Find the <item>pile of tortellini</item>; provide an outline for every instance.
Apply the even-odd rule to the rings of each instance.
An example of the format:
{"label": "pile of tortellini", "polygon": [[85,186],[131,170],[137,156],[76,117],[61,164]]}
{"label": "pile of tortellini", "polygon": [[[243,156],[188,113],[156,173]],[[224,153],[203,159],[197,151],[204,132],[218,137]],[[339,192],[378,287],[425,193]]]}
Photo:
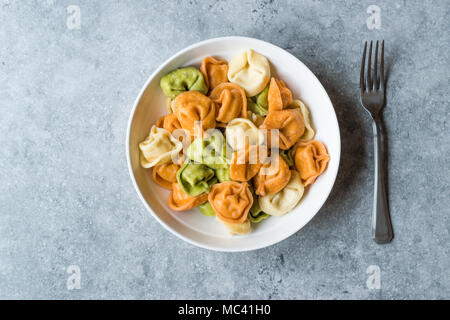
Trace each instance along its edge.
{"label": "pile of tortellini", "polygon": [[152,178],[158,185],[171,191],[167,204],[173,211],[184,211],[197,207],[201,213],[207,216],[214,216],[227,227],[231,234],[244,234],[250,232],[252,223],[257,223],[271,216],[281,216],[291,211],[299,202],[303,195],[305,187],[312,184],[326,170],[330,157],[324,144],[313,139],[315,134],[310,122],[309,110],[301,100],[293,100],[292,93],[282,80],[271,77],[270,65],[266,57],[250,49],[245,49],[228,62],[210,57],[204,58],[200,68],[187,67],[174,70],[161,78],[160,85],[167,98],[167,115],[161,117],[151,129],[148,137],[139,144],[141,152],[141,165],[145,168],[152,168]]}

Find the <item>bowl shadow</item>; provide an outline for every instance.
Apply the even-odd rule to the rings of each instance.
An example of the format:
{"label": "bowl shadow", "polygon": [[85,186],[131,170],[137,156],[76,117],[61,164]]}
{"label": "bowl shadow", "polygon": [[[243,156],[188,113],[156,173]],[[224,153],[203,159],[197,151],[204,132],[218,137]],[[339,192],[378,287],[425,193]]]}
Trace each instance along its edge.
{"label": "bowl shadow", "polygon": [[[319,79],[322,83],[330,98],[336,111],[341,135],[341,158],[337,177],[333,189],[322,210],[334,213],[343,202],[352,201],[360,195],[360,190],[358,187],[364,171],[368,169],[366,164],[368,155],[367,150],[368,146],[363,135],[367,128],[362,127],[368,124],[370,125],[369,119],[362,116],[363,111],[359,105],[359,98],[350,92],[350,89],[342,87],[333,79],[324,80],[325,76],[321,76]],[[351,89],[359,94],[359,89],[356,87]]]}

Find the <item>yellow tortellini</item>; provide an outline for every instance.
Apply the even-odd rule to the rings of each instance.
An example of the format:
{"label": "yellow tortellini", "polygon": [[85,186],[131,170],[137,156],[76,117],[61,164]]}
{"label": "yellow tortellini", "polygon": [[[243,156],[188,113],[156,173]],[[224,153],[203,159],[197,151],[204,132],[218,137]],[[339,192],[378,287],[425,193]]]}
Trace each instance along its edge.
{"label": "yellow tortellini", "polygon": [[168,114],[172,114],[173,113],[172,102],[173,104],[173,99],[172,99],[168,97],[166,97],[165,104]]}
{"label": "yellow tortellini", "polygon": [[235,83],[245,89],[247,96],[251,97],[256,95],[264,89],[270,80],[270,66],[266,57],[250,49],[246,49],[233,58],[229,61],[228,78],[230,82]]}
{"label": "yellow tortellini", "polygon": [[264,141],[264,137],[263,132],[258,129],[253,122],[247,119],[243,118],[237,118],[229,122],[227,126],[225,131],[227,143],[236,151],[244,148],[246,143],[253,145],[261,145]]}
{"label": "yellow tortellini", "polygon": [[298,203],[302,197],[304,192],[304,187],[301,181],[299,173],[295,170],[291,170],[291,177],[287,185],[280,191],[274,194],[270,195],[260,196],[258,199],[259,204],[262,211],[270,215],[275,216],[281,216],[287,213],[293,209]]}
{"label": "yellow tortellini", "polygon": [[138,145],[141,151],[140,158],[141,166],[145,168],[149,168],[161,164],[168,163],[177,158],[179,154],[182,149],[182,143],[178,140],[173,137],[170,132],[162,128],[159,128],[154,125],[151,129],[148,137]]}
{"label": "yellow tortellini", "polygon": [[230,234],[235,235],[242,234],[246,234],[250,233],[251,229],[251,225],[249,219],[248,219],[241,223],[230,223],[219,220],[228,230]]}
{"label": "yellow tortellini", "polygon": [[304,120],[305,130],[303,134],[300,138],[299,141],[306,141],[310,140],[314,138],[315,132],[313,128],[312,127],[310,119],[310,113],[308,109],[304,103],[300,100],[296,99],[298,100],[293,100],[289,107],[290,108],[296,108],[300,109],[302,115]]}

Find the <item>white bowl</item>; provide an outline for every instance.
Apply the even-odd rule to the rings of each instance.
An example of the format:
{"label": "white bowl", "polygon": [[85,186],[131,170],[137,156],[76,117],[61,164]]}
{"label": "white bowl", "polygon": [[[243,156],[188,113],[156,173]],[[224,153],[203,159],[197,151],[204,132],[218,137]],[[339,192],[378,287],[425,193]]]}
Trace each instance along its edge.
{"label": "white bowl", "polygon": [[[203,248],[220,251],[242,251],[258,249],[277,243],[298,231],[312,219],[325,202],[333,186],[338,171],[340,156],[340,133],[334,108],[323,86],[310,70],[298,59],[286,51],[272,44],[257,39],[242,37],[222,37],[200,42],[183,49],[163,63],[148,79],[136,100],[129,119],[126,146],[127,159],[131,178],[138,194],[148,211],[168,230],[185,241]],[[150,169],[145,169],[140,166],[138,144],[146,138],[152,125],[161,116],[166,114],[165,97],[159,85],[161,77],[170,71],[179,67],[191,65],[199,67],[204,57],[213,56],[228,60],[244,48],[250,48],[267,57],[271,64],[272,74],[284,80],[293,93],[293,97],[302,99],[309,108],[316,133],[315,139],[321,141],[326,145],[331,158],[327,169],[308,190],[298,206],[291,212],[281,217],[272,217],[252,226],[252,231],[249,235],[230,236],[224,226],[213,217],[204,216],[196,209],[184,212],[175,212],[168,208],[167,201],[170,192],[160,187],[153,182]]]}

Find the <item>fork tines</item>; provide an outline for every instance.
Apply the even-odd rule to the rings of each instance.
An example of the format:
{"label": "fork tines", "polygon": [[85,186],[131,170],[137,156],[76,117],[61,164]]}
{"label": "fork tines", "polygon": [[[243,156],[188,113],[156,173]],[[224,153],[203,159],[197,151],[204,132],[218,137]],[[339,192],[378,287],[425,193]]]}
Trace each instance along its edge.
{"label": "fork tines", "polygon": [[[372,53],[373,41],[370,41],[367,68],[367,76],[365,80],[365,63],[367,48],[367,41],[365,42],[362,60],[361,66],[360,83],[360,87],[362,91],[370,91],[379,89],[384,90],[384,39],[381,43],[381,53],[380,60],[381,60],[379,72],[378,71],[378,56],[379,42],[377,39],[375,49],[374,65],[372,66],[371,60],[372,58]],[[373,78],[372,75],[372,67],[373,69]]]}

